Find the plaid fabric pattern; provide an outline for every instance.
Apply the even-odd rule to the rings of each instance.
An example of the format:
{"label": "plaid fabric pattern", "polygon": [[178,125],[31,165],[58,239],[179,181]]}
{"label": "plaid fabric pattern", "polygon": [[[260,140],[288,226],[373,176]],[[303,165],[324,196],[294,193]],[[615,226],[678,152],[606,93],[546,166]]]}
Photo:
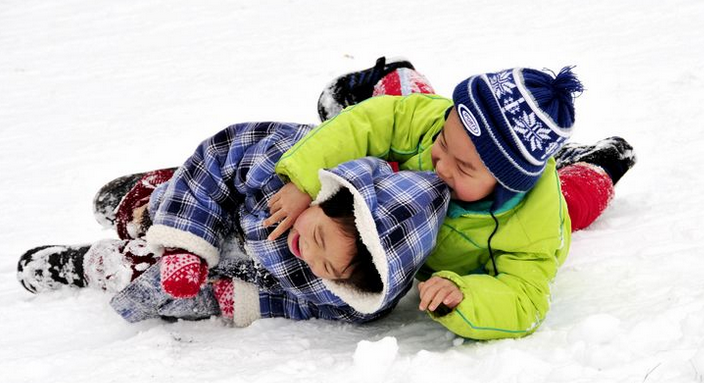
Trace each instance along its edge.
{"label": "plaid fabric pattern", "polygon": [[[212,272],[257,284],[259,288],[261,316],[300,319],[318,318],[354,322],[367,322],[388,313],[411,287],[414,274],[423,263],[435,243],[435,238],[449,201],[449,191],[434,173],[393,172],[388,164],[382,160],[371,158],[355,160],[330,171],[351,183],[361,194],[374,217],[382,246],[388,255],[388,268],[382,279],[388,287],[382,303],[374,313],[366,314],[358,312],[330,290],[321,279],[314,275],[306,264],[290,253],[284,236],[274,241],[265,239],[273,229],[262,227],[262,221],[269,216],[267,201],[284,185],[274,171],[275,164],[285,151],[310,130],[311,126],[269,122],[232,125],[205,141],[175,174],[172,180],[155,191],[150,202],[150,211],[154,211],[153,224],[164,225],[191,233],[205,240],[222,251],[233,238],[242,237],[245,251],[254,261],[233,260],[221,255],[220,263]],[[157,291],[131,285],[115,298],[113,306],[130,321],[154,316],[163,299]],[[152,292],[161,298],[153,299],[148,296]]]}
{"label": "plaid fabric pattern", "polygon": [[[286,242],[286,235],[274,241],[268,241],[265,237],[259,240],[253,239],[250,235],[256,235],[260,231],[256,229],[246,233],[248,239],[247,244],[248,253],[277,278],[282,291],[260,291],[260,309],[262,317],[283,317],[299,320],[313,318],[333,319],[354,322],[360,322],[372,319],[356,311],[335,295],[324,285],[322,279],[316,277],[305,263],[291,254]],[[252,214],[248,218],[256,218]]]}
{"label": "plaid fabric pattern", "polygon": [[434,172],[413,172],[407,171],[394,173],[390,165],[379,158],[368,157],[342,164],[329,171],[351,183],[361,194],[370,208],[384,255],[388,275],[382,275],[382,281],[389,287],[380,307],[394,306],[412,285],[414,275],[420,268],[435,245],[438,231],[445,217],[450,197],[449,189]]}
{"label": "plaid fabric pattern", "polygon": [[352,323],[365,323],[382,317],[390,312],[395,305],[391,305],[372,314],[363,314],[353,309],[348,305],[337,306],[332,304],[318,304],[312,301],[283,292],[278,294],[274,293],[260,294],[260,309],[262,318],[273,317],[283,317],[295,320],[303,320],[313,318],[341,321]]}
{"label": "plaid fabric pattern", "polygon": [[163,225],[193,234],[205,240],[216,248],[220,248],[223,240],[231,229],[232,215],[240,206],[249,211],[267,213],[266,202],[283,184],[274,171],[274,166],[282,154],[312,128],[306,125],[272,122],[256,122],[232,125],[200,144],[193,155],[179,168],[163,193],[157,194],[160,198],[153,220],[154,225]]}

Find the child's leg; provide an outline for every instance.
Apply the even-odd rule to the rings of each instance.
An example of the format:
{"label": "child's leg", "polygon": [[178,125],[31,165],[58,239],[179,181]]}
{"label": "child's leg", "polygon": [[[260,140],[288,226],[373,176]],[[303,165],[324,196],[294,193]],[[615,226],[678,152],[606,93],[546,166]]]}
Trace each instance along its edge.
{"label": "child's leg", "polygon": [[126,240],[106,239],[90,245],[68,246],[44,246],[31,249],[21,256],[18,265],[18,280],[28,291],[36,293],[54,290],[62,286],[83,287],[94,287],[117,293],[156,261],[154,254],[147,250],[144,240]]}
{"label": "child's leg", "polygon": [[37,247],[29,250],[20,257],[17,268],[17,278],[24,288],[33,293],[38,293],[57,289],[64,285],[78,287],[86,287],[86,282],[83,270],[83,262],[84,256],[89,249],[91,245],[64,246],[50,245]]}
{"label": "child's leg", "polygon": [[579,162],[586,162],[601,167],[609,176],[615,185],[620,179],[636,162],[636,156],[632,146],[625,139],[615,136],[597,141],[594,145],[588,145],[573,143],[568,143],[555,154],[556,164],[557,168],[559,169],[565,166]]}
{"label": "child's leg", "polygon": [[137,278],[150,267],[156,263],[158,258],[154,253],[148,250],[146,242],[142,239],[126,240],[107,239],[94,243],[87,252],[83,262],[83,266],[86,283],[90,287],[98,288],[115,293],[120,291]]}
{"label": "child's leg", "polygon": [[345,108],[349,106],[354,105],[371,97],[374,91],[374,87],[381,79],[399,68],[406,68],[413,69],[413,65],[408,60],[400,59],[390,59],[388,60],[384,57],[380,57],[374,66],[363,70],[349,73],[338,77],[325,86],[318,100],[318,110],[321,121],[325,121],[337,115]]}
{"label": "child's leg", "polygon": [[604,170],[596,166],[582,162],[564,167],[558,170],[563,195],[567,203],[568,209],[572,223],[572,230],[576,231],[587,227],[601,215],[614,195],[614,189],[612,181]]}
{"label": "child's leg", "polygon": [[567,203],[572,225],[572,230],[576,231],[587,227],[601,215],[614,195],[614,186],[621,178],[636,162],[635,154],[631,145],[621,137],[611,137],[600,141],[593,145],[582,145],[571,143],[566,145],[555,156],[563,194]]}
{"label": "child's leg", "polygon": [[372,96],[389,95],[404,96],[415,93],[430,94],[434,94],[435,92],[426,77],[415,70],[410,68],[399,68],[383,77],[380,81],[376,83]]}
{"label": "child's leg", "polygon": [[102,226],[107,229],[111,229],[115,228],[115,216],[117,207],[122,199],[137,183],[146,173],[136,173],[119,177],[112,180],[101,187],[95,195],[93,201],[93,210],[96,221]]}
{"label": "child's leg", "polygon": [[150,202],[150,198],[157,187],[169,181],[172,177],[174,173],[174,169],[160,169],[145,173],[122,199],[116,209],[116,223],[118,236],[122,239],[139,238],[145,235],[147,230],[151,224],[151,220],[147,208]]}
{"label": "child's leg", "polygon": [[110,229],[116,227],[121,238],[137,238],[145,225],[143,222],[136,223],[133,216],[133,211],[147,203],[151,194],[157,186],[169,180],[177,168],[165,168],[142,173],[137,173],[119,177],[105,184],[96,194],[93,200],[93,210],[95,218],[101,226]]}

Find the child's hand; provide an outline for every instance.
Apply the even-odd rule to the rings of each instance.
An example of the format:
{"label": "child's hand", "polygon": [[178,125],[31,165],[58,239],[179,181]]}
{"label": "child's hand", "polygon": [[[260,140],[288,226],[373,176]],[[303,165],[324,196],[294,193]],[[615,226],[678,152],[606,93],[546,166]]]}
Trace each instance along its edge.
{"label": "child's hand", "polygon": [[277,238],[283,233],[293,226],[294,223],[300,214],[309,207],[312,200],[309,195],[301,191],[292,183],[287,183],[283,188],[272,197],[268,204],[271,216],[263,222],[265,228],[275,223],[280,222],[277,228],[269,235],[268,239],[273,240]]}
{"label": "child's hand", "polygon": [[161,287],[170,295],[175,298],[191,298],[197,295],[208,274],[208,264],[198,256],[186,250],[174,248],[166,248],[160,262]]}
{"label": "child's hand", "polygon": [[432,277],[424,282],[419,283],[420,301],[419,309],[422,311],[428,310],[435,311],[442,303],[450,309],[454,309],[464,298],[460,289],[452,281],[439,277]]}

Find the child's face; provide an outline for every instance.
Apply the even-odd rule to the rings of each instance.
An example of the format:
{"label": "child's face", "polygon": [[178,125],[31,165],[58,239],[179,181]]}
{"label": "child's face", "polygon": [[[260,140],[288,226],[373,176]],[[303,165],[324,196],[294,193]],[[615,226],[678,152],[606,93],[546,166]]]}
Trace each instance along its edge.
{"label": "child's face", "polygon": [[463,201],[472,202],[480,200],[488,196],[495,188],[497,181],[482,162],[472,142],[459,119],[456,109],[453,108],[446,121],[443,129],[434,142],[431,154],[436,173],[452,190],[451,198]]}
{"label": "child's face", "polygon": [[308,264],[314,274],[320,278],[333,280],[349,278],[352,272],[350,265],[355,247],[355,241],[343,233],[339,225],[325,214],[319,206],[311,206],[298,217],[288,235],[287,242],[290,250],[294,255]]}

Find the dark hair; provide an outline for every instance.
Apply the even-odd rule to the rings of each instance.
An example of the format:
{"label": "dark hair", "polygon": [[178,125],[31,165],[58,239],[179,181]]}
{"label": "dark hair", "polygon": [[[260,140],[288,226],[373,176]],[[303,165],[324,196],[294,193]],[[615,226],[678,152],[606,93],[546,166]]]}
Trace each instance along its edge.
{"label": "dark hair", "polygon": [[373,263],[371,254],[362,241],[356,226],[353,203],[354,199],[352,194],[348,188],[341,187],[332,197],[324,201],[319,204],[324,214],[330,218],[339,225],[343,234],[355,241],[355,247],[353,256],[349,267],[353,267],[352,273],[349,278],[337,280],[353,286],[365,292],[373,293],[377,293],[382,291],[383,286],[380,275]]}

